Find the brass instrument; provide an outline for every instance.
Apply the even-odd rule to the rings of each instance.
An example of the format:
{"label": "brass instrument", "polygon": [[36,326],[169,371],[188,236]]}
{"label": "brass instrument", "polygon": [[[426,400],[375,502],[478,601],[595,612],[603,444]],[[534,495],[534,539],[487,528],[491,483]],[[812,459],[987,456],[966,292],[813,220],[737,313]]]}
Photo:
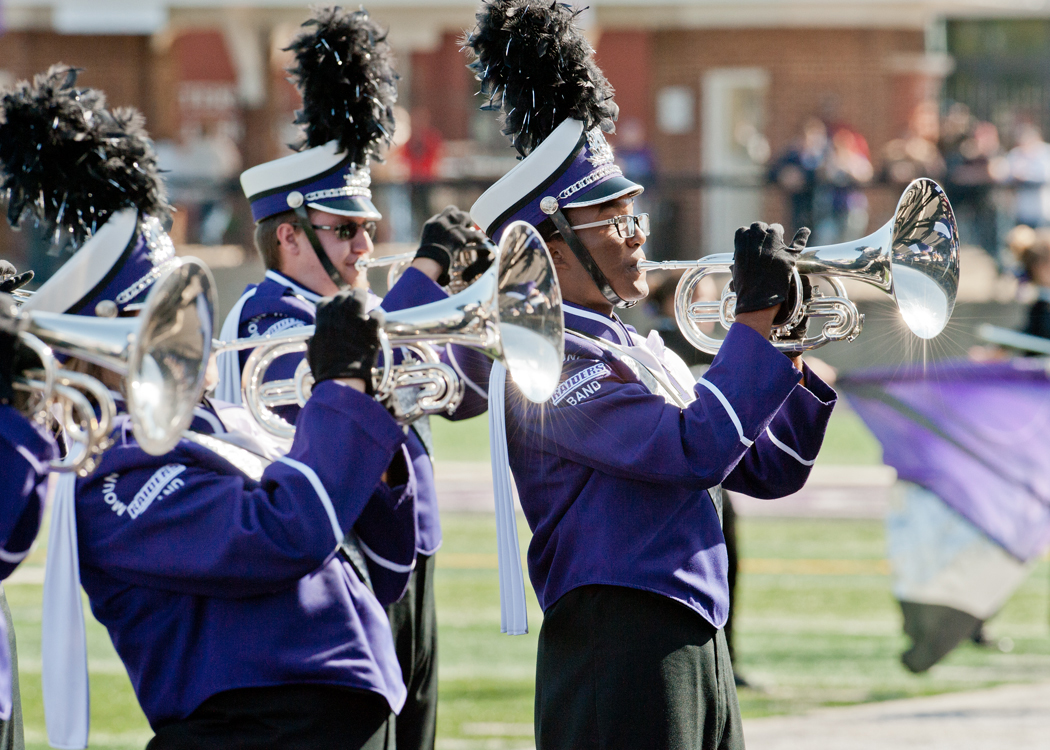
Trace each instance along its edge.
{"label": "brass instrument", "polygon": [[116,406],[109,390],[94,378],[63,368],[54,355],[56,351],[103,367],[122,376],[127,407],[136,440],[146,453],[161,455],[171,450],[189,425],[204,388],[204,379],[211,349],[216,290],[210,271],[196,259],[184,258],[153,285],[140,315],[133,318],[101,318],[45,312],[9,305],[0,318],[38,358],[42,367],[27,371],[24,378],[16,379],[15,388],[31,395],[26,412],[41,421],[55,408],[66,434],[76,446],[62,459],[51,464],[54,471],[76,471],[83,476],[93,470],[101,453],[107,449]]}
{"label": "brass instrument", "polygon": [[[374,258],[361,258],[355,264],[357,271],[363,273],[372,268],[389,267],[387,274],[387,290],[392,289],[402,274],[415,257],[415,251]],[[464,270],[472,264],[477,258],[477,250],[475,245],[469,245],[462,251],[454,254],[449,272],[450,280],[448,289],[451,294],[456,294],[464,290],[469,284],[462,277]],[[488,248],[494,255],[496,251],[495,246],[490,243]]]}
{"label": "brass instrument", "polygon": [[[462,399],[464,385],[453,368],[439,361],[439,347],[449,344],[467,346],[503,363],[526,398],[539,404],[551,397],[560,377],[564,345],[561,297],[553,264],[545,244],[533,226],[517,221],[505,231],[492,266],[464,291],[430,304],[384,314],[380,330],[382,363],[372,370],[374,397],[387,405],[399,422],[407,424],[427,414],[453,411]],[[306,359],[301,362],[293,378],[263,383],[267,367],[280,355],[304,351],[315,328],[309,326],[273,335],[214,343],[217,350],[254,349],[242,372],[242,401],[260,425],[279,438],[291,438],[295,428],[273,413],[274,406],[306,403],[314,383]],[[394,364],[394,348],[406,349],[408,354],[400,364]]]}
{"label": "brass instrument", "polygon": [[[942,331],[953,312],[959,280],[959,238],[954,214],[946,195],[936,182],[925,178],[913,181],[903,192],[892,219],[872,234],[855,241],[804,249],[797,262],[793,282],[799,292],[789,318],[773,331],[773,345],[785,352],[813,349],[833,341],[852,340],[862,331],[863,318],[839,279],[852,279],[871,284],[892,296],[906,325],[920,338],[931,339]],[[685,270],[676,290],[675,305],[676,320],[684,337],[699,350],[715,354],[722,342],[702,332],[700,324],[718,322],[727,330],[734,320],[736,296],[726,284],[718,301],[693,301],[694,293],[703,278],[711,273],[731,273],[733,254],[712,254],[694,261],[639,262],[641,270]],[[777,338],[784,336],[805,317],[826,319],[819,334],[799,341],[782,341]],[[835,292],[826,296],[814,285],[812,298],[803,304],[800,274],[825,278]]]}

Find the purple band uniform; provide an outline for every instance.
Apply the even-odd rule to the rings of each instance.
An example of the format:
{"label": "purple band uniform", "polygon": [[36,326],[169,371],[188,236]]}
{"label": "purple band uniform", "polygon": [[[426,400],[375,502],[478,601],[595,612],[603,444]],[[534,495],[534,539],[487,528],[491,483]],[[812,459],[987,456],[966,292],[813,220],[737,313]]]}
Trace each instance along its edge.
{"label": "purple band uniform", "polygon": [[[4,487],[4,497],[0,509],[0,579],[6,579],[28,553],[39,530],[43,512],[47,486],[47,464],[56,454],[54,442],[11,406],[0,404],[0,487]],[[7,720],[11,714],[11,657],[9,652],[5,621],[0,617],[0,719]]]}
{"label": "purple band uniform", "polygon": [[[261,284],[248,286],[239,318],[237,337],[261,336],[314,324],[317,296],[276,271],[270,270]],[[414,465],[418,484],[417,511],[417,549],[420,554],[433,554],[440,548],[442,537],[433,469],[428,450],[415,430],[409,430],[406,445]],[[438,301],[447,297],[446,292],[418,270],[409,268],[382,302],[383,309],[389,312]],[[304,355],[290,354],[278,358],[267,371],[264,381],[291,378]],[[468,387],[463,401],[453,418],[458,419],[470,417],[482,412],[488,406],[484,396]],[[483,356],[458,348],[448,348],[441,358],[448,364],[462,365],[461,371],[477,371],[475,359]],[[280,416],[294,424],[300,409],[297,405],[278,407]],[[251,350],[243,350],[240,354],[241,372]]]}
{"label": "purple band uniform", "polygon": [[[382,695],[396,713],[406,695],[382,604],[336,550],[348,530],[367,519],[372,527],[385,524],[388,537],[398,539],[403,556],[414,556],[412,486],[388,488],[379,479],[403,444],[404,435],[380,404],[350,388],[327,382],[320,384],[302,414],[289,456],[270,464],[256,482],[215,452],[185,440],[164,457],[147,456],[128,436],[107,452],[99,469],[76,486],[81,578],[96,617],[106,626],[130,677],[146,716],[155,728],[187,716],[208,697],[232,688],[301,683],[325,684],[363,689]],[[197,433],[223,429],[213,414],[194,423]],[[347,470],[346,456],[354,457],[353,471]]]}
{"label": "purple band uniform", "polygon": [[[566,357],[561,385],[549,403],[539,407],[512,393],[506,397],[508,449],[517,487],[533,536],[528,553],[529,574],[543,610],[569,591],[588,584],[624,586],[658,593],[687,605],[719,629],[728,615],[727,553],[717,513],[706,490],[716,484],[757,497],[779,497],[798,490],[805,483],[836,399],[834,392],[807,369],[803,377],[782,354],[747,326],[734,325],[710,369],[695,387],[696,399],[684,410],[649,392],[630,369],[575,331],[616,343],[629,343],[631,329],[618,321],[566,303]],[[742,371],[763,373],[759,390],[733,374]]]}

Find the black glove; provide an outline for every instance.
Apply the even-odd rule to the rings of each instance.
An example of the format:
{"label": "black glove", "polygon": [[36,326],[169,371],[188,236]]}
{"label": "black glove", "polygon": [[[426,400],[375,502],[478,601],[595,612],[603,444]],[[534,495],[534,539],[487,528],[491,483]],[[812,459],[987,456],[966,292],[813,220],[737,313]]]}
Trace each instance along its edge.
{"label": "black glove", "polygon": [[378,330],[381,322],[382,312],[375,312],[370,316],[364,312],[367,295],[363,290],[342,291],[333,297],[323,299],[318,303],[315,324],[315,333],[308,343],[307,358],[316,382],[338,378],[360,378],[364,380],[367,394],[373,395],[371,373],[379,346]]}
{"label": "black glove", "polygon": [[471,248],[475,248],[478,253],[478,260],[468,266],[463,273],[464,280],[468,280],[467,273],[474,274],[469,278],[470,282],[491,265],[492,257],[485,234],[475,227],[469,213],[453,206],[448,206],[443,211],[426,222],[422,230],[420,246],[415,257],[432,259],[441,265],[442,273],[436,282],[443,287],[450,283],[449,271],[456,256]]}
{"label": "black glove", "polygon": [[33,279],[35,273],[31,270],[18,274],[17,269],[10,263],[4,260],[0,260],[0,292],[9,294],[14,291],[22,287]]}
{"label": "black glove", "polygon": [[[733,287],[737,295],[735,314],[758,311],[779,305],[788,301],[792,286],[791,277],[798,256],[804,248],[811,231],[804,227],[798,230],[790,247],[784,244],[783,229],[779,224],[768,225],[757,221],[749,227],[742,227],[736,231],[733,271]],[[790,313],[788,306],[784,304],[776,317],[782,322]]]}

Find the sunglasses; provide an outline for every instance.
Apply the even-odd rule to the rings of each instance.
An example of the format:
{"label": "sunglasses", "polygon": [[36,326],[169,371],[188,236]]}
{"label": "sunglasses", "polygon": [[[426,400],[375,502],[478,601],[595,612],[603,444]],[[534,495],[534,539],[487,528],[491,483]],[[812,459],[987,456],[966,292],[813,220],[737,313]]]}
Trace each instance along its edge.
{"label": "sunglasses", "polygon": [[361,223],[353,222],[346,224],[337,226],[311,225],[314,230],[324,230],[333,231],[340,241],[349,241],[356,237],[359,229],[363,228],[370,238],[374,240],[377,229],[377,225],[375,221],[366,221]]}
{"label": "sunglasses", "polygon": [[617,234],[621,238],[630,238],[634,236],[637,226],[646,236],[650,234],[649,213],[642,213],[637,215],[626,214],[617,216],[611,219],[572,226],[572,230],[604,226],[612,224],[616,227]]}

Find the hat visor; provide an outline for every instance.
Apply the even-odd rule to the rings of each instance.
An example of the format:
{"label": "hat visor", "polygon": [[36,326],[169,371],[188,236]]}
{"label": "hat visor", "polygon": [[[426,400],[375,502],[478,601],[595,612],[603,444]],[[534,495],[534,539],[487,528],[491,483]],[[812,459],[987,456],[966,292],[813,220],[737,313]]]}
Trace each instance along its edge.
{"label": "hat visor", "polygon": [[599,183],[590,189],[579,193],[569,202],[562,205],[561,208],[576,208],[596,205],[626,197],[635,197],[644,191],[643,187],[621,175],[615,175],[609,179]]}
{"label": "hat visor", "polygon": [[382,215],[370,200],[363,196],[340,196],[307,202],[307,206],[316,210],[336,215],[347,216],[372,220],[380,220]]}

